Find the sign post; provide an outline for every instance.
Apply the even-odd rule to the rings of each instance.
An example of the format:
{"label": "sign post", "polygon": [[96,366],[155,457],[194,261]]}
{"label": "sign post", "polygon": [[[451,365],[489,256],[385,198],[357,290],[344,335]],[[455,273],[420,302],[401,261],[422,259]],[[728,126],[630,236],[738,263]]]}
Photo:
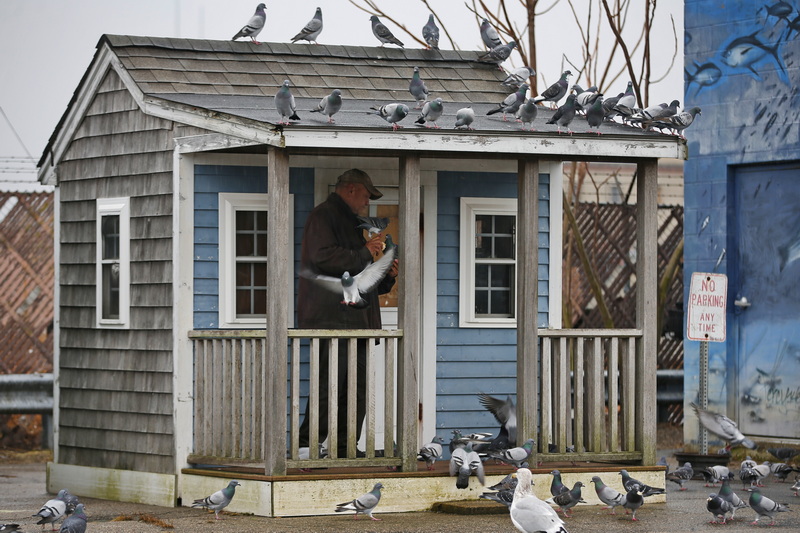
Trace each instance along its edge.
{"label": "sign post", "polygon": [[[724,342],[726,338],[727,275],[721,274],[696,272],[692,274],[687,319],[687,339],[700,341],[700,349],[699,402],[702,409],[708,409],[708,342]],[[707,430],[700,424],[700,452],[704,455],[708,453],[708,439]]]}

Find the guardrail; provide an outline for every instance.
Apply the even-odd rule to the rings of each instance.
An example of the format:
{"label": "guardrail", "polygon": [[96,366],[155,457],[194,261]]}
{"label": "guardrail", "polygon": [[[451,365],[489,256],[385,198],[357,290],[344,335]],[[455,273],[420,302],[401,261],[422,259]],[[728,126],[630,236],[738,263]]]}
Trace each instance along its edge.
{"label": "guardrail", "polygon": [[52,449],[53,445],[53,429],[52,418],[54,406],[53,393],[54,378],[52,373],[40,373],[36,374],[12,374],[0,375],[0,414],[42,414],[42,445],[47,448]]}

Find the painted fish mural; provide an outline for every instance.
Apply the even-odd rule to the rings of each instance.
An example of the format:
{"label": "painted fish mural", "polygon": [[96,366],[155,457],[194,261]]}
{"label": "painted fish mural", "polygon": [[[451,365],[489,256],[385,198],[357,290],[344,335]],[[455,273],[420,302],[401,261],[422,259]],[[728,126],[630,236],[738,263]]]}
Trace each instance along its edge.
{"label": "painted fish mural", "polygon": [[721,55],[724,63],[733,68],[740,68],[749,70],[758,81],[763,80],[754,67],[766,60],[774,60],[778,68],[779,76],[788,84],[788,79],[786,68],[780,55],[780,41],[772,46],[766,44],[757,37],[759,30],[749,35],[737,38],[727,45]]}

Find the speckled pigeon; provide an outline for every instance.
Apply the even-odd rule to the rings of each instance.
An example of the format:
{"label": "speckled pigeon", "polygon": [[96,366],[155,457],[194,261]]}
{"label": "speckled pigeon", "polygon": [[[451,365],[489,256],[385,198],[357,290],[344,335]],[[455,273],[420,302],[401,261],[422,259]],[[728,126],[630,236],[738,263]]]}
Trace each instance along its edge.
{"label": "speckled pigeon", "polygon": [[220,519],[219,514],[223,509],[229,505],[235,494],[235,490],[237,486],[241,486],[239,482],[232,479],[226,487],[204,498],[194,500],[191,506],[194,507],[202,507],[214,511],[216,519]]}
{"label": "speckled pigeon", "polygon": [[264,3],[259,3],[254,14],[250,19],[231,40],[235,41],[237,39],[243,37],[249,37],[254,44],[261,44],[256,38],[262,30],[265,24],[266,12],[265,14],[266,7]]}
{"label": "speckled pigeon", "polygon": [[323,29],[323,21],[321,8],[317,6],[315,14],[312,19],[308,22],[300,32],[291,39],[293,43],[299,40],[305,40],[309,42],[313,41],[316,45],[317,38]]}
{"label": "speckled pigeon", "polygon": [[426,43],[428,48],[438,50],[439,48],[438,44],[439,42],[440,31],[434,20],[434,15],[430,13],[427,23],[423,26],[422,33],[423,38]]}
{"label": "speckled pigeon", "polygon": [[666,479],[679,485],[681,491],[688,490],[684,486],[694,475],[694,471],[690,462],[685,462],[684,465],[678,468],[666,476]]}
{"label": "speckled pigeon", "polygon": [[290,85],[290,80],[285,80],[275,96],[275,106],[281,118],[281,120],[277,123],[281,125],[286,125],[290,124],[289,120],[300,120],[300,118],[297,114],[295,100],[289,87]]}
{"label": "speckled pigeon", "polygon": [[371,515],[381,499],[381,490],[384,486],[379,482],[374,485],[372,490],[348,502],[341,503],[336,506],[335,512],[340,512],[355,511],[354,519],[357,519],[359,513],[369,516],[373,521],[381,520]]}
{"label": "speckled pigeon", "polygon": [[328,123],[334,123],[333,115],[337,113],[342,107],[341,89],[334,89],[331,94],[322,98],[317,107],[311,110],[312,113],[320,113],[328,116]]}
{"label": "speckled pigeon", "polygon": [[381,47],[388,43],[389,44],[394,44],[403,47],[403,43],[393,35],[391,31],[381,22],[377,16],[374,15],[370,17],[372,31],[375,37],[381,42]]}
{"label": "speckled pigeon", "polygon": [[552,103],[551,108],[556,106],[558,101],[567,93],[568,87],[568,79],[572,74],[570,70],[566,70],[562,74],[559,80],[553,84],[535,98],[536,103],[547,101]]}

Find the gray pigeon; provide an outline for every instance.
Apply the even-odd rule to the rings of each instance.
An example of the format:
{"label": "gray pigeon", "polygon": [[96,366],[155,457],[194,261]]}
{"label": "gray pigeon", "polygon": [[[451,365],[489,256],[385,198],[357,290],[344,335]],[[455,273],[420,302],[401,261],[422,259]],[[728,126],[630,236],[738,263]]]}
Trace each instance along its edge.
{"label": "gray pigeon", "polygon": [[402,42],[394,36],[390,30],[380,21],[378,17],[373,15],[370,18],[372,26],[372,31],[375,37],[381,42],[381,47],[388,43],[397,45],[402,48],[404,46]]}
{"label": "gray pigeon", "polygon": [[560,471],[556,469],[556,470],[551,471],[552,478],[550,488],[551,495],[554,497],[564,492],[569,491],[569,488],[563,484]]}
{"label": "gray pigeon", "polygon": [[487,452],[487,456],[519,468],[523,467],[532,454],[534,443],[534,439],[529,439],[521,446],[512,448],[505,450],[491,450]]}
{"label": "gray pigeon", "polygon": [[281,119],[277,124],[286,125],[290,124],[289,120],[300,120],[300,117],[296,113],[296,106],[294,97],[289,88],[290,84],[290,80],[285,80],[275,96],[275,105]]}
{"label": "gray pigeon", "polygon": [[334,123],[333,115],[337,113],[342,107],[341,89],[334,89],[331,94],[321,99],[317,107],[317,108],[311,110],[312,113],[321,113],[328,116],[328,123]]}
{"label": "gray pigeon", "polygon": [[367,113],[377,115],[385,120],[390,124],[395,131],[402,127],[397,123],[408,115],[410,109],[405,104],[397,103],[391,103],[380,106],[372,106],[370,109],[374,111]]}
{"label": "gray pigeon", "polygon": [[457,476],[456,485],[457,489],[466,489],[469,484],[469,477],[474,473],[482,485],[485,485],[485,480],[483,464],[479,455],[469,445],[465,448],[457,448],[452,452],[449,467],[450,476]]}
{"label": "gray pigeon", "polygon": [[428,470],[433,470],[435,461],[442,456],[442,445],[444,441],[442,437],[437,435],[432,440],[432,441],[422,446],[418,453],[418,458],[425,461]]}
{"label": "gray pigeon", "polygon": [[715,519],[710,522],[713,524],[725,524],[727,519],[732,517],[726,516],[730,513],[732,515],[734,511],[734,507],[730,502],[723,499],[715,493],[710,493],[707,502],[707,510],[712,514]]}
{"label": "gray pigeon", "polygon": [[538,96],[535,99],[536,103],[547,101],[552,103],[551,108],[555,107],[560,99],[567,93],[568,87],[568,79],[572,74],[570,70],[566,70],[562,74],[560,79],[549,87]]}
{"label": "gray pigeon", "polygon": [[748,503],[751,508],[757,513],[756,519],[750,525],[756,525],[761,517],[769,517],[772,521],[769,525],[773,526],[776,524],[775,515],[780,512],[786,512],[790,511],[789,507],[783,504],[778,503],[765,496],[761,495],[759,488],[753,488],[751,491]]}
{"label": "gray pigeon", "polygon": [[387,246],[382,257],[376,261],[370,264],[355,276],[351,276],[346,270],[341,277],[337,277],[301,271],[301,275],[311,280],[324,288],[334,292],[343,294],[343,299],[341,303],[359,309],[364,308],[369,304],[360,296],[373,290],[384,278],[391,266],[396,256],[396,246]]}
{"label": "gray pigeon", "polygon": [[499,45],[493,48],[489,51],[479,56],[477,60],[484,63],[492,63],[498,65],[507,59],[517,45],[513,40],[504,45]]}
{"label": "gray pigeon", "polygon": [[372,515],[373,511],[380,501],[381,495],[380,491],[383,487],[382,483],[378,482],[374,486],[370,492],[366,493],[351,501],[338,504],[335,509],[335,512],[340,512],[355,511],[354,519],[357,519],[359,513],[367,515],[374,521],[380,520]]}
{"label": "gray pigeon", "polygon": [[720,465],[714,465],[701,470],[701,472],[706,482],[705,487],[714,486],[723,479],[729,477],[730,471],[728,467]]}
{"label": "gray pigeon", "polygon": [[503,113],[503,120],[506,121],[506,113],[514,114],[525,101],[526,94],[528,89],[528,85],[523,83],[516,92],[509,95],[500,103],[494,108],[488,111],[486,115],[492,115],[501,112]]}
{"label": "gray pigeon", "polygon": [[36,514],[31,516],[40,517],[40,518],[36,525],[52,524],[63,517],[67,515],[67,505],[65,499],[67,492],[66,488],[59,491],[56,497],[47,501]]}
{"label": "gray pigeon", "polygon": [[87,525],[87,517],[85,513],[83,504],[78,504],[74,513],[65,519],[60,528],[59,533],[85,533]]}
{"label": "gray pigeon", "polygon": [[437,98],[433,100],[425,103],[416,122],[419,124],[424,124],[428,127],[426,123],[431,122],[433,128],[437,129],[441,128],[435,123],[442,115],[444,106],[441,98]]}
{"label": "gray pigeon", "polygon": [[668,105],[664,103],[655,106],[651,106],[633,115],[629,118],[629,122],[640,124],[642,128],[646,130],[650,129],[655,121],[675,115],[680,104],[678,100],[674,100]]}
{"label": "gray pigeon", "polygon": [[229,505],[235,494],[235,488],[242,485],[233,479],[226,487],[204,498],[194,500],[191,506],[194,507],[202,507],[214,511],[216,519],[220,519],[219,515],[220,511]]}
{"label": "gray pigeon", "polygon": [[784,482],[789,475],[793,472],[800,472],[800,468],[789,465],[785,463],[775,463],[773,464],[766,462],[763,464],[769,464],[770,468],[770,471],[776,479],[780,482]]}
{"label": "gray pigeon", "polygon": [[690,462],[685,462],[684,465],[678,468],[666,476],[666,479],[679,485],[681,491],[688,490],[684,486],[694,475],[694,471]]}
{"label": "gray pigeon", "polygon": [[572,89],[576,95],[576,104],[579,109],[586,109],[593,100],[598,90],[597,86],[592,86],[585,90],[583,90],[581,86],[577,84],[573,84]]}
{"label": "gray pigeon", "polygon": [[501,82],[502,85],[516,89],[523,83],[526,83],[528,79],[536,74],[534,69],[528,66],[523,66],[512,71],[503,82]]}
{"label": "gray pigeon", "polygon": [[625,501],[622,506],[628,510],[632,511],[632,521],[636,521],[639,520],[635,517],[636,511],[644,504],[644,499],[641,493],[635,488],[628,490],[625,496]]}
{"label": "gray pigeon", "polygon": [[670,469],[670,468],[665,456],[662,456],[656,464],[658,466],[664,466],[665,468],[665,475],[669,473]]}
{"label": "gray pigeon", "polygon": [[475,117],[475,113],[471,106],[467,106],[458,110],[456,116],[455,129],[463,129],[474,130],[471,125],[474,121]]}
{"label": "gray pigeon", "polygon": [[513,472],[506,475],[501,481],[494,485],[488,488],[491,490],[497,491],[506,490],[513,490],[517,485],[518,479]]}
{"label": "gray pigeon", "polygon": [[561,493],[553,497],[552,500],[556,505],[558,505],[565,517],[570,517],[569,510],[581,502],[585,503],[586,502],[582,499],[581,488],[585,486],[582,482],[578,481],[574,485],[572,489]]}
{"label": "gray pigeon", "polygon": [[616,96],[610,97],[604,99],[603,104],[604,118],[608,120],[612,120],[617,114],[614,108],[619,100],[625,93],[620,93]]}
{"label": "gray pigeon", "polygon": [[419,67],[414,67],[414,71],[409,86],[409,91],[417,103],[416,109],[420,109],[427,99],[429,92],[420,76]]}
{"label": "gray pigeon", "polygon": [[538,498],[533,492],[532,488],[533,484],[531,472],[526,468],[520,468],[516,473],[518,481],[509,511],[512,522],[519,531],[525,533],[539,532],[550,533],[567,533],[563,521],[553,509],[546,503]]}
{"label": "gray pigeon", "polygon": [[243,37],[249,37],[254,44],[261,44],[256,38],[262,30],[265,24],[266,12],[265,14],[266,7],[264,3],[259,3],[254,14],[250,19],[231,40],[235,41],[237,39]]}
{"label": "gray pigeon", "polygon": [[780,448],[768,448],[766,451],[781,461],[785,462],[790,460],[794,457],[800,454],[800,449],[796,448],[786,447]]}
{"label": "gray pigeon", "polygon": [[561,126],[565,127],[568,134],[572,136],[572,131],[568,128],[574,118],[576,113],[575,100],[575,95],[570,93],[564,105],[560,106],[546,124],[557,124],[559,135],[561,132]]}
{"label": "gray pigeon", "polygon": [[[735,446],[739,444],[751,449],[756,449],[756,444],[751,440],[743,435],[738,429],[737,424],[726,416],[715,412],[703,409],[691,402],[691,406],[698,418],[701,424],[710,432]],[[698,113],[700,108],[692,108],[697,110]],[[676,117],[670,117],[666,120],[669,120]]]}
{"label": "gray pigeon", "polygon": [[597,135],[601,135],[599,129],[603,122],[605,113],[603,109],[603,97],[602,93],[596,93],[594,96],[594,100],[590,103],[588,109],[586,109],[586,118],[590,133],[593,127]]}
{"label": "gray pigeon", "polygon": [[628,118],[637,112],[636,105],[636,96],[632,87],[632,82],[629,81],[626,90],[614,106],[614,111],[621,116],[625,123],[628,119]]}
{"label": "gray pigeon", "polygon": [[438,50],[439,48],[438,44],[439,42],[440,31],[434,20],[434,15],[430,13],[428,21],[423,27],[422,32],[423,38],[427,44],[427,48]]}
{"label": "gray pigeon", "polygon": [[510,507],[513,501],[515,489],[505,489],[495,492],[485,492],[478,496],[481,499],[485,499],[494,501],[505,505]]}
{"label": "gray pigeon", "polygon": [[380,234],[388,225],[390,221],[388,217],[372,217],[356,216],[361,223],[356,227],[362,229],[367,230],[369,238],[371,238],[376,234]]}
{"label": "gray pigeon", "polygon": [[73,513],[77,507],[80,502],[78,497],[72,494],[66,489],[61,489],[64,493],[63,500],[66,504],[66,514],[69,515]]}
{"label": "gray pigeon", "polygon": [[730,485],[730,475],[722,479],[722,484],[718,494],[723,500],[730,502],[733,507],[731,517],[729,518],[733,519],[737,509],[747,507],[747,503],[742,500],[732,489]]}
{"label": "gray pigeon", "polygon": [[483,407],[489,411],[501,425],[500,433],[506,435],[506,444],[505,448],[515,447],[517,443],[517,427],[516,408],[512,398],[509,394],[505,401],[493,397],[487,394],[481,393],[478,396],[479,401]]}
{"label": "gray pigeon", "polygon": [[605,485],[599,476],[593,476],[591,482],[595,484],[595,490],[598,498],[608,506],[606,508],[611,510],[610,514],[616,514],[615,507],[623,505],[625,500],[625,496],[611,487]]}
{"label": "gray pigeon", "polygon": [[747,455],[744,460],[740,463],[740,467],[741,469],[750,468],[757,466],[757,463],[750,457],[752,456]]}
{"label": "gray pigeon", "polygon": [[663,494],[666,492],[664,488],[657,488],[647,485],[642,482],[631,477],[626,469],[621,469],[619,473],[622,477],[623,486],[628,492],[634,489],[638,490],[642,496],[646,497],[658,494]]}
{"label": "gray pigeon", "polygon": [[304,40],[311,42],[317,43],[317,38],[323,29],[323,22],[321,8],[317,6],[315,14],[312,19],[308,22],[300,32],[291,39],[292,43],[293,43],[299,40]]}
{"label": "gray pigeon", "polygon": [[530,124],[530,131],[534,131],[533,123],[538,113],[538,107],[533,98],[529,98],[525,103],[520,106],[515,115],[517,119],[522,123],[522,129],[526,131],[526,124]]}
{"label": "gray pigeon", "polygon": [[497,31],[485,17],[482,21],[480,28],[480,32],[481,38],[487,49],[491,50],[502,44],[502,42]]}

